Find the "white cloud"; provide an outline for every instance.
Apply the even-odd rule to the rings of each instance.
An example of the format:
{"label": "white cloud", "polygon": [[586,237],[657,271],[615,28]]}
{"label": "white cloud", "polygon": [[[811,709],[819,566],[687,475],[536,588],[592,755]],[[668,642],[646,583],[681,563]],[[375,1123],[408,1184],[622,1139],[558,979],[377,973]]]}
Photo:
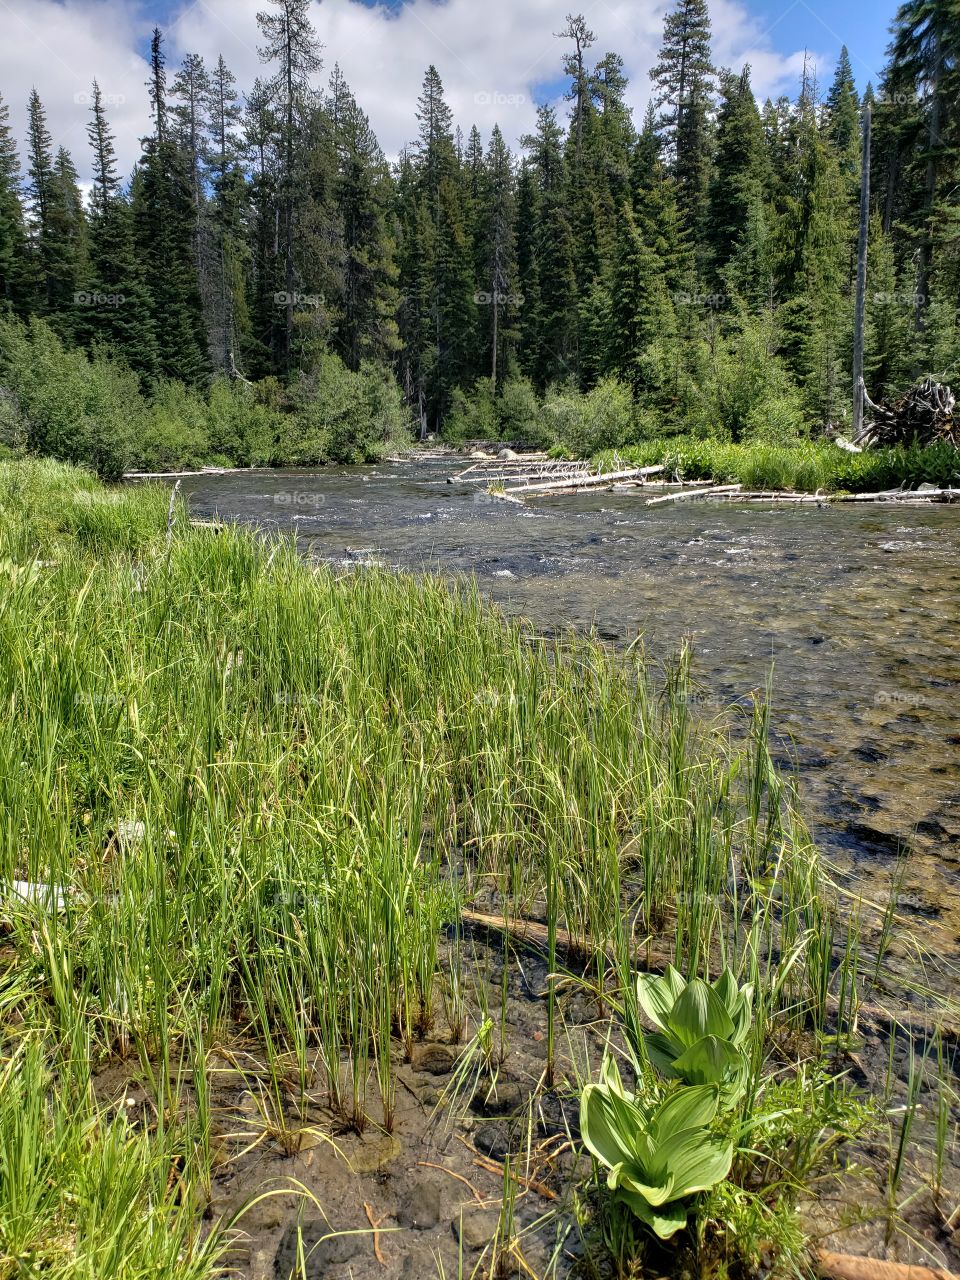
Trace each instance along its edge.
{"label": "white cloud", "polygon": [[112,129],[116,134],[121,173],[127,176],[140,152],[139,141],[147,126],[146,63],[136,50],[146,31],[132,0],[9,0],[0,0],[3,40],[0,46],[0,84],[20,146],[25,157],[26,105],[31,88],[36,87],[45,108],[55,148],[63,144],[70,151],[82,176],[89,175],[89,149],[86,133],[92,79],[97,79],[103,92]]}
{"label": "white cloud", "polygon": [[[336,61],[371,120],[385,151],[393,156],[416,135],[415,105],[426,66],[432,61],[440,72],[454,116],[465,132],[475,122],[485,135],[497,121],[512,145],[534,124],[535,104],[559,78],[564,43],[552,35],[563,28],[572,0],[411,0],[398,13],[383,7],[369,8],[355,0],[324,0],[313,5],[313,19],[324,44],[324,79]],[[46,107],[54,140],[69,147],[83,176],[89,173],[84,98],[95,74],[107,98],[123,173],[128,173],[139,153],[139,138],[148,128],[145,61],[139,53],[150,33],[149,3],[123,0],[0,0],[6,38],[0,51],[0,80],[22,141],[27,93],[35,83]],[[164,26],[171,66],[187,51],[200,52],[211,63],[221,52],[244,89],[264,70],[259,61],[256,13],[265,0],[185,0]],[[639,118],[649,97],[649,69],[657,55],[667,0],[640,4],[633,0],[583,0],[585,17],[597,35],[596,56],[613,49],[623,57],[631,81],[628,97]],[[803,51],[780,52],[775,46],[776,30],[769,31],[737,0],[711,0],[716,63],[737,67],[749,60],[758,96],[795,89],[802,67]]]}

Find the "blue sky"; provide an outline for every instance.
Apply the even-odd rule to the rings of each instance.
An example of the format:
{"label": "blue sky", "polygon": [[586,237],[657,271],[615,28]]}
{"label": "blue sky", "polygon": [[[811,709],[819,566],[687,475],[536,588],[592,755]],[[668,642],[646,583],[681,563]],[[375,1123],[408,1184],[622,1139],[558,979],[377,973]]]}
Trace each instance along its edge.
{"label": "blue sky", "polygon": [[[559,76],[563,45],[555,36],[569,10],[582,10],[597,36],[596,55],[613,50],[623,56],[630,81],[628,100],[639,120],[650,93],[649,69],[657,57],[665,14],[672,0],[367,0],[313,0],[312,17],[324,44],[325,76],[337,61],[390,157],[416,136],[415,105],[425,67],[436,64],[456,119],[465,131],[475,122],[485,135],[496,122],[512,146],[532,127],[537,103],[549,99],[565,110]],[[244,90],[261,74],[256,13],[267,0],[1,0],[4,39],[0,44],[0,89],[20,138],[24,135],[26,97],[35,85],[47,110],[54,141],[70,148],[82,176],[90,171],[86,129],[91,81],[95,75],[104,95],[122,166],[127,173],[136,160],[148,122],[145,82],[149,32],[155,24],[164,28],[168,61],[174,67],[185,52],[197,52],[213,63],[221,52]],[[879,11],[864,0],[710,0],[716,64],[738,69],[748,60],[758,97],[797,92],[806,50],[815,65],[822,93],[828,88],[841,45],[847,43],[860,89],[881,71],[894,5]]]}

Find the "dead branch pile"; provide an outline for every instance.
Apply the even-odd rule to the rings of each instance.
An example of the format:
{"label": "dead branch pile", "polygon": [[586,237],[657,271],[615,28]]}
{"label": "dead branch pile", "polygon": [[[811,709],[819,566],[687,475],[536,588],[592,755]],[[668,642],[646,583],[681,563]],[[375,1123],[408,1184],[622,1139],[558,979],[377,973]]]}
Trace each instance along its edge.
{"label": "dead branch pile", "polygon": [[919,444],[925,446],[945,442],[960,449],[960,414],[956,413],[956,397],[951,387],[927,377],[911,388],[904,396],[890,404],[874,404],[864,392],[867,419],[853,443],[866,447],[887,447],[898,445]]}

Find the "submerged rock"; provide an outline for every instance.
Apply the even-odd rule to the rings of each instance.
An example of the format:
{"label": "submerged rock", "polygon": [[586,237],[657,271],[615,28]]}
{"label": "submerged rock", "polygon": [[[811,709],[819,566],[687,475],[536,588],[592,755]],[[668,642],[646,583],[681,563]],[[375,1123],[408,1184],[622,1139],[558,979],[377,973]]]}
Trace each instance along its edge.
{"label": "submerged rock", "polygon": [[454,1234],[466,1250],[478,1251],[486,1246],[494,1236],[499,1224],[499,1213],[494,1210],[466,1210],[452,1222]]}
{"label": "submerged rock", "polygon": [[[300,1223],[292,1222],[283,1234],[274,1259],[274,1274],[277,1280],[287,1280],[293,1274],[305,1280],[322,1280],[329,1267],[348,1262],[358,1256],[364,1244],[364,1236],[357,1234],[332,1234],[330,1225],[321,1218]],[[299,1263],[301,1248],[305,1262],[302,1270]]]}
{"label": "submerged rock", "polygon": [[434,1228],[439,1222],[443,1206],[443,1195],[438,1180],[424,1177],[419,1177],[412,1180],[405,1189],[396,1216],[400,1226],[418,1230],[428,1230]]}

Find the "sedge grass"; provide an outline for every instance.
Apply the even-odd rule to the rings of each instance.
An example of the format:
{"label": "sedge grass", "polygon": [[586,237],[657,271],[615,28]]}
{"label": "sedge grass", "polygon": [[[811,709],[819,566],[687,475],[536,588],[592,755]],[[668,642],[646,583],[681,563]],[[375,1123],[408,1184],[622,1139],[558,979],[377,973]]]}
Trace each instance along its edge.
{"label": "sedge grass", "polygon": [[[504,915],[544,914],[551,940],[548,973],[548,1076],[556,1069],[558,932],[616,960],[597,997],[617,1000],[629,1026],[633,961],[649,938],[669,934],[679,968],[707,971],[719,953],[761,990],[767,1018],[826,1025],[844,942],[817,857],[767,747],[767,711],[760,701],[743,733],[692,716],[687,654],[659,681],[637,650],[615,657],[587,636],[548,641],[483,604],[475,588],[372,571],[344,576],[302,563],[291,543],[266,546],[242,531],[166,533],[168,495],[161,489],[109,496],[86,477],[49,464],[2,464],[0,476],[0,887],[22,880],[55,887],[63,910],[3,898],[11,955],[0,973],[0,1032],[12,1045],[28,1036],[51,1059],[66,1044],[87,1064],[85,1115],[93,1117],[92,1062],[128,1054],[150,1089],[160,1153],[178,1143],[186,1180],[200,1188],[210,1185],[209,1098],[194,1086],[185,1124],[184,1063],[202,1076],[208,1048],[240,1030],[256,1038],[267,1073],[258,1093],[263,1129],[293,1151],[312,1097],[318,1093],[356,1129],[394,1124],[396,1049],[406,1056],[444,1010],[458,1037],[466,1031],[464,992],[470,983],[459,912],[479,888],[495,884]],[[493,1071],[493,1012],[476,1043]]]}

